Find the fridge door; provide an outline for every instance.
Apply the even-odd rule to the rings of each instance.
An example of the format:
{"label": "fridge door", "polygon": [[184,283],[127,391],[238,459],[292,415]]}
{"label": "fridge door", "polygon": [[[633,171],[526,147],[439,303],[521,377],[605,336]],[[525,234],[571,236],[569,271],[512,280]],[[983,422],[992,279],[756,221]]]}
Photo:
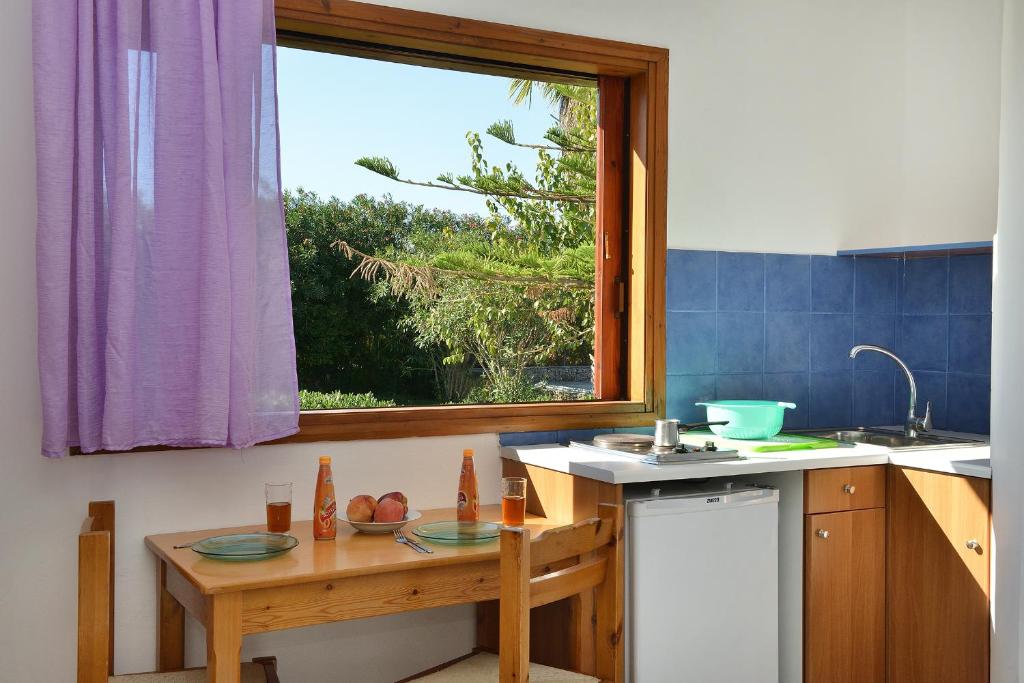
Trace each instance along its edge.
{"label": "fridge door", "polygon": [[773,489],[747,488],[727,491],[702,491],[684,496],[628,502],[628,570],[629,678],[635,683],[778,683],[778,492]]}

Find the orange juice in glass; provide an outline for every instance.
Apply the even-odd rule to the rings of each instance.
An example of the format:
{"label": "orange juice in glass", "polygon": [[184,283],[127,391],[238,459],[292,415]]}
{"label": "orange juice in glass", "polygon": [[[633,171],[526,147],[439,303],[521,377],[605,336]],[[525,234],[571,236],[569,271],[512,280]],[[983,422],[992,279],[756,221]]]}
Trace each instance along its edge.
{"label": "orange juice in glass", "polygon": [[502,522],[504,526],[522,526],[525,522],[526,479],[521,477],[503,477],[502,482]]}
{"label": "orange juice in glass", "polygon": [[292,494],[292,483],[266,483],[265,487],[267,518],[267,527],[269,532],[276,533],[284,533],[290,531]]}

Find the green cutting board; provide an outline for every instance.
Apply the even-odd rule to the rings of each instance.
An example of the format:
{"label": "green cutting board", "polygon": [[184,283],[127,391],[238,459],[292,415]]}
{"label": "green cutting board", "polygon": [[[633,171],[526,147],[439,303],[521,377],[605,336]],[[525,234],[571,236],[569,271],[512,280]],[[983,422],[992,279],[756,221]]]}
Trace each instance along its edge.
{"label": "green cutting board", "polygon": [[842,445],[836,440],[808,436],[784,434],[780,433],[771,439],[771,443],[757,446],[751,449],[755,452],[773,452],[836,448]]}
{"label": "green cutting board", "polygon": [[754,440],[729,439],[715,435],[708,430],[694,430],[680,436],[683,442],[692,445],[701,445],[708,440],[713,440],[721,447],[734,448],[742,452],[764,453],[835,448],[843,446],[839,441],[810,436],[781,433],[770,439]]}

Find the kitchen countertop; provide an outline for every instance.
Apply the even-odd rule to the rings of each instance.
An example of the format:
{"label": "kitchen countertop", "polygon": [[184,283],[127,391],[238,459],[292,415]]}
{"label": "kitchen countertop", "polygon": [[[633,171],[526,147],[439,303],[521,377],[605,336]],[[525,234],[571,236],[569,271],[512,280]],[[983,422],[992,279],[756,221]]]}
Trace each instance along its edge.
{"label": "kitchen countertop", "polygon": [[[876,445],[860,444],[827,449],[764,453],[744,452],[741,444],[729,439],[729,445],[737,448],[746,459],[723,462],[652,465],[621,456],[555,444],[507,447],[500,449],[503,458],[612,484],[623,484],[733,476],[746,474],[867,465],[888,464],[991,479],[990,448],[985,436],[936,431],[935,434],[979,439],[987,442],[974,446],[941,447],[910,450],[895,450]],[[688,435],[687,441],[723,440],[711,435]]]}

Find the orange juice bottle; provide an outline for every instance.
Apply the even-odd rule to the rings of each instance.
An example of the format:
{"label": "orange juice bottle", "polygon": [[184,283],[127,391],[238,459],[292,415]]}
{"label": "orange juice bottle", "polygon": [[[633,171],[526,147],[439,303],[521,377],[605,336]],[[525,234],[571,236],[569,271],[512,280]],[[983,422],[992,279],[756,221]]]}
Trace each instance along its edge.
{"label": "orange juice bottle", "polygon": [[460,478],[457,503],[457,521],[479,521],[479,509],[478,486],[474,462],[474,453],[472,449],[464,449]]}
{"label": "orange juice bottle", "polygon": [[318,459],[320,464],[315,494],[313,517],[313,536],[315,540],[333,540],[336,536],[336,513],[337,507],[331,467],[331,456],[322,456]]}

